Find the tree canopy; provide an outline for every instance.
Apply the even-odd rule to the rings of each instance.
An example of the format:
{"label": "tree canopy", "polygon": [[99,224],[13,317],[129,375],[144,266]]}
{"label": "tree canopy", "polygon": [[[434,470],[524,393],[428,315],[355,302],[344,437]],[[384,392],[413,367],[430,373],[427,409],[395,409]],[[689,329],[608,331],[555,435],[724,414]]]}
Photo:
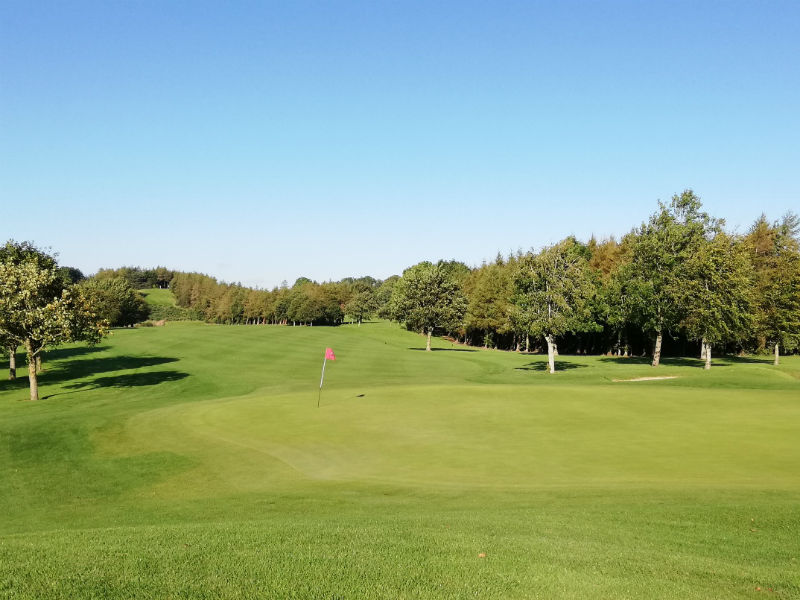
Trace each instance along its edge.
{"label": "tree canopy", "polygon": [[453,269],[451,264],[441,262],[434,264],[426,261],[406,269],[394,287],[391,300],[393,317],[402,322],[410,329],[422,332],[427,335],[426,351],[431,351],[431,337],[437,326],[450,331],[460,326],[467,307],[467,301],[457,280],[457,271]]}
{"label": "tree canopy", "polygon": [[98,317],[89,298],[80,287],[67,283],[59,270],[53,257],[27,243],[19,244],[8,242],[0,256],[0,333],[13,344],[24,346],[27,356],[31,395],[31,400],[38,400],[38,389],[36,359],[44,349],[68,342],[80,340],[95,344],[106,332],[106,323]]}
{"label": "tree canopy", "polygon": [[568,332],[591,330],[596,326],[592,320],[589,302],[595,291],[584,248],[570,238],[561,243],[545,248],[537,254],[530,253],[520,258],[514,277],[514,293],[512,300],[515,319],[527,334],[545,339],[548,347],[549,368],[551,373],[555,372],[554,355],[554,345],[556,338]]}

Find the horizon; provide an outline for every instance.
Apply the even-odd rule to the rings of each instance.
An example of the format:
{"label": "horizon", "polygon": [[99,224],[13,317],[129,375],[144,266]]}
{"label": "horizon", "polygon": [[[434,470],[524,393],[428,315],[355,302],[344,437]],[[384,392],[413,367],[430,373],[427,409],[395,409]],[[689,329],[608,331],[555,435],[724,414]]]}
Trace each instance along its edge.
{"label": "horizon", "polygon": [[487,7],[476,3],[379,5],[373,3],[264,5],[198,3],[123,5],[8,2],[0,6],[0,77],[7,92],[0,97],[0,196],[19,213],[0,222],[1,239],[29,240],[58,252],[60,263],[89,272],[126,265],[159,265],[267,289],[302,276],[322,282],[365,273],[382,280],[418,262],[442,257],[475,266],[496,256],[551,244],[562,238],[621,237],[656,210],[658,202],[691,187],[712,215],[726,218],[730,230],[743,232],[764,212],[771,221],[800,206],[799,163],[800,41],[794,33],[800,10],[795,3],[696,5],[692,3],[570,2],[554,6],[531,4]]}

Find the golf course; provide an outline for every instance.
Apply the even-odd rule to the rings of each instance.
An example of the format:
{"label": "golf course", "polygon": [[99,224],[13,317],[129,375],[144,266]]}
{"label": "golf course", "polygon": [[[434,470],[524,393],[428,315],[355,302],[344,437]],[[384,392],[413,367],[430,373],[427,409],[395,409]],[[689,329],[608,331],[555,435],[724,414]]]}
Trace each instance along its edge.
{"label": "golf course", "polygon": [[[66,345],[45,354],[39,401],[29,403],[23,356],[18,380],[0,382],[0,598],[795,598],[800,597],[800,356],[787,356],[775,367],[770,357],[716,357],[708,372],[698,358],[667,358],[654,370],[648,358],[558,355],[555,375],[547,373],[547,355],[471,348],[434,337],[433,352],[425,352],[425,338],[394,323],[374,320],[340,327],[231,326],[169,321],[165,327],[119,328],[97,346]],[[335,351],[319,396],[320,371],[327,346]]]}

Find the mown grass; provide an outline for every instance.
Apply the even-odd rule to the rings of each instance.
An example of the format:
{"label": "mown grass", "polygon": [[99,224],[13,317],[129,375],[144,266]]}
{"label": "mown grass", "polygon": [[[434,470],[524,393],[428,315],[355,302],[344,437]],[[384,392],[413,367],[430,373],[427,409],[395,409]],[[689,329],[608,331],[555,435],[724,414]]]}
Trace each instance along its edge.
{"label": "mown grass", "polygon": [[[66,348],[48,354],[40,403],[27,403],[24,382],[0,382],[0,598],[729,598],[800,597],[800,358],[788,357],[778,369],[762,359],[717,359],[710,373],[696,359],[669,359],[656,371],[639,359],[561,356],[554,377],[543,371],[547,357],[470,349],[437,340],[436,352],[424,353],[424,339],[385,322],[339,327],[214,326],[196,323],[168,323],[167,327],[118,331],[98,349]],[[325,346],[333,346],[338,359],[328,365],[320,409],[316,408],[319,371]],[[678,377],[662,381],[614,382],[653,374]]]}
{"label": "mown grass", "polygon": [[150,288],[137,290],[145,297],[146,302],[151,305],[158,306],[176,306],[175,298],[170,289]]}

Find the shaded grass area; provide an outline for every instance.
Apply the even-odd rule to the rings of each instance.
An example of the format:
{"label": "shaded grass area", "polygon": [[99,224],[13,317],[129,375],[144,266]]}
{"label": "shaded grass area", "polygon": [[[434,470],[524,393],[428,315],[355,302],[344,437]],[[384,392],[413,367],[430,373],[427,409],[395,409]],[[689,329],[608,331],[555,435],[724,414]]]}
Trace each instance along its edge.
{"label": "shaded grass area", "polygon": [[[800,359],[789,356],[779,368],[758,360],[716,358],[710,373],[695,359],[668,360],[658,370],[636,359],[560,355],[555,376],[545,372],[548,357],[472,349],[468,352],[416,352],[423,339],[384,322],[337,328],[235,327],[174,322],[163,328],[117,331],[101,348],[64,348],[48,354],[40,403],[29,403],[24,385],[0,384],[0,597],[23,598],[253,598],[523,598],[582,597],[745,598],[762,593],[781,598],[800,597],[800,477]],[[325,347],[334,347],[338,360],[328,364],[321,409],[316,408],[320,366]],[[612,379],[676,375],[675,380],[614,383]],[[438,349],[460,349],[436,339]]]}

